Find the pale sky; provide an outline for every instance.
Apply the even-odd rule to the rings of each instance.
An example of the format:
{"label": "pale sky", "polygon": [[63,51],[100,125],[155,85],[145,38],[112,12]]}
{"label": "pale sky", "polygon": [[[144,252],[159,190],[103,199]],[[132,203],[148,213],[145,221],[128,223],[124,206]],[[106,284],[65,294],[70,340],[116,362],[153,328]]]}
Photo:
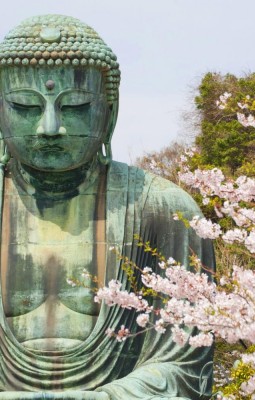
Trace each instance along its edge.
{"label": "pale sky", "polygon": [[241,75],[245,73],[254,71],[255,61],[254,41],[255,33],[255,0],[98,0],[3,0],[0,17],[0,41],[10,29],[29,16],[54,13],[74,16],[91,25],[101,36],[117,55],[122,73],[120,93],[120,108],[118,121],[113,140],[113,151],[114,159],[129,163],[146,151],[159,150],[174,140],[181,140],[190,137],[190,130],[182,121],[182,113],[192,108],[191,89],[198,85],[201,78],[206,72],[211,71]]}

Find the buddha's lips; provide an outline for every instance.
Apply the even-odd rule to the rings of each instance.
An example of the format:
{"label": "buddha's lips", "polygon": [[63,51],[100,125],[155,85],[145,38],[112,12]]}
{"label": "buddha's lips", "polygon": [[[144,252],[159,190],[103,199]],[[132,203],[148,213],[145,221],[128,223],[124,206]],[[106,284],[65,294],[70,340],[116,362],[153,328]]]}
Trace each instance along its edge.
{"label": "buddha's lips", "polygon": [[47,145],[45,146],[41,146],[36,148],[37,151],[48,152],[60,151],[64,151],[66,149],[62,147],[57,145]]}
{"label": "buddha's lips", "polygon": [[46,143],[36,142],[32,147],[33,150],[46,152],[47,151],[63,151],[69,149],[70,147],[64,144],[64,143],[60,145],[56,143]]}

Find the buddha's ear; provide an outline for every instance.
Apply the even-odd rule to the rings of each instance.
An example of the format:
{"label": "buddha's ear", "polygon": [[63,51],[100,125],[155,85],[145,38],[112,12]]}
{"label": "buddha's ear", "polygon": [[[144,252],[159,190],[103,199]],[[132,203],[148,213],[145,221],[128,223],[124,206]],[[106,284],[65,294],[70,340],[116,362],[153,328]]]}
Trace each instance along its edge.
{"label": "buddha's ear", "polygon": [[105,143],[111,143],[112,136],[116,125],[118,114],[119,106],[119,102],[120,101],[116,100],[110,105],[111,112],[108,125],[106,138]]}
{"label": "buddha's ear", "polygon": [[110,108],[110,115],[106,134],[102,143],[102,145],[98,152],[98,160],[99,160],[101,164],[106,165],[110,163],[112,159],[111,141],[114,130],[117,120],[119,105],[118,99],[109,106]]}
{"label": "buddha's ear", "polygon": [[1,129],[0,130],[0,167],[5,166],[8,162],[10,160],[11,156],[5,143],[4,140]]}
{"label": "buddha's ear", "polygon": [[[1,123],[0,124],[0,161],[3,156],[4,156],[5,152],[5,145],[4,141],[1,127]],[[0,114],[2,111],[2,95],[0,92]],[[1,118],[0,119],[1,122]],[[0,162],[1,164],[1,160]],[[1,117],[1,114],[0,116]]]}
{"label": "buddha's ear", "polygon": [[[4,141],[4,138],[2,132],[1,123],[0,126],[0,167],[3,166],[5,166],[7,164],[11,157],[6,145]],[[2,96],[0,93],[0,114],[2,111]],[[0,119],[1,121],[1,117]]]}

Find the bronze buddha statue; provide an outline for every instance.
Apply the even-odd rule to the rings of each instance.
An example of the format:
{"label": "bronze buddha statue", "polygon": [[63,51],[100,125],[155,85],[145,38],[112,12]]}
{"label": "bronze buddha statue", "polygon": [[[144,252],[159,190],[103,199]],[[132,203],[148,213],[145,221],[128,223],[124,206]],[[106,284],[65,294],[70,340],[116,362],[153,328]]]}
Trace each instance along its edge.
{"label": "bronze buddha statue", "polygon": [[134,245],[133,235],[138,233],[145,241],[149,240],[167,256],[171,256],[189,267],[190,247],[208,267],[213,268],[214,260],[211,243],[198,237],[172,218],[173,212],[182,211],[187,217],[200,213],[195,202],[183,191],[172,183],[135,167],[112,161],[111,150],[111,139],[118,113],[119,66],[113,53],[93,29],[74,18],[57,15],[31,17],[9,33],[0,47],[0,114],[1,146],[1,274],[0,329],[0,398],[13,400],[44,399],[113,399],[191,399],[209,399],[211,391],[212,348],[193,349],[189,346],[180,347],[171,340],[170,334],[162,335],[152,332],[118,343],[105,335],[105,329],[123,324],[136,332],[135,313],[115,307],[99,306],[94,302],[92,288],[71,288],[66,281],[69,276],[80,276],[84,267],[103,283],[117,277],[127,289],[130,284],[121,267],[121,261],[109,249],[112,245],[142,267],[149,265],[156,269],[152,258]]}

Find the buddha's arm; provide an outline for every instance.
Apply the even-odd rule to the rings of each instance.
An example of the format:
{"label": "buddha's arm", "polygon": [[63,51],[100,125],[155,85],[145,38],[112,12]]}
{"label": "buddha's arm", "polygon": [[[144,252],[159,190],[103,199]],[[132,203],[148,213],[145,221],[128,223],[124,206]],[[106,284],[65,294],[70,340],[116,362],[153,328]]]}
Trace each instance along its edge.
{"label": "buddha's arm", "polygon": [[129,400],[178,400],[185,400],[210,399],[208,392],[202,395],[202,391],[197,391],[195,387],[191,387],[190,384],[195,377],[190,374],[185,374],[182,369],[170,363],[155,364],[141,367],[122,379],[117,380],[97,389],[98,391],[102,390],[109,394],[109,398],[112,400],[128,399]]}
{"label": "buddha's arm", "polygon": [[196,397],[188,397],[178,396],[179,389],[178,388],[178,380],[173,373],[172,389],[167,391],[167,388],[169,383],[166,377],[169,372],[169,365],[162,369],[162,365],[155,364],[154,366],[142,368],[138,369],[126,377],[115,381],[101,388],[101,389],[106,391],[109,395],[111,400],[120,400],[124,399],[131,400],[196,400],[200,398],[198,394]]}

